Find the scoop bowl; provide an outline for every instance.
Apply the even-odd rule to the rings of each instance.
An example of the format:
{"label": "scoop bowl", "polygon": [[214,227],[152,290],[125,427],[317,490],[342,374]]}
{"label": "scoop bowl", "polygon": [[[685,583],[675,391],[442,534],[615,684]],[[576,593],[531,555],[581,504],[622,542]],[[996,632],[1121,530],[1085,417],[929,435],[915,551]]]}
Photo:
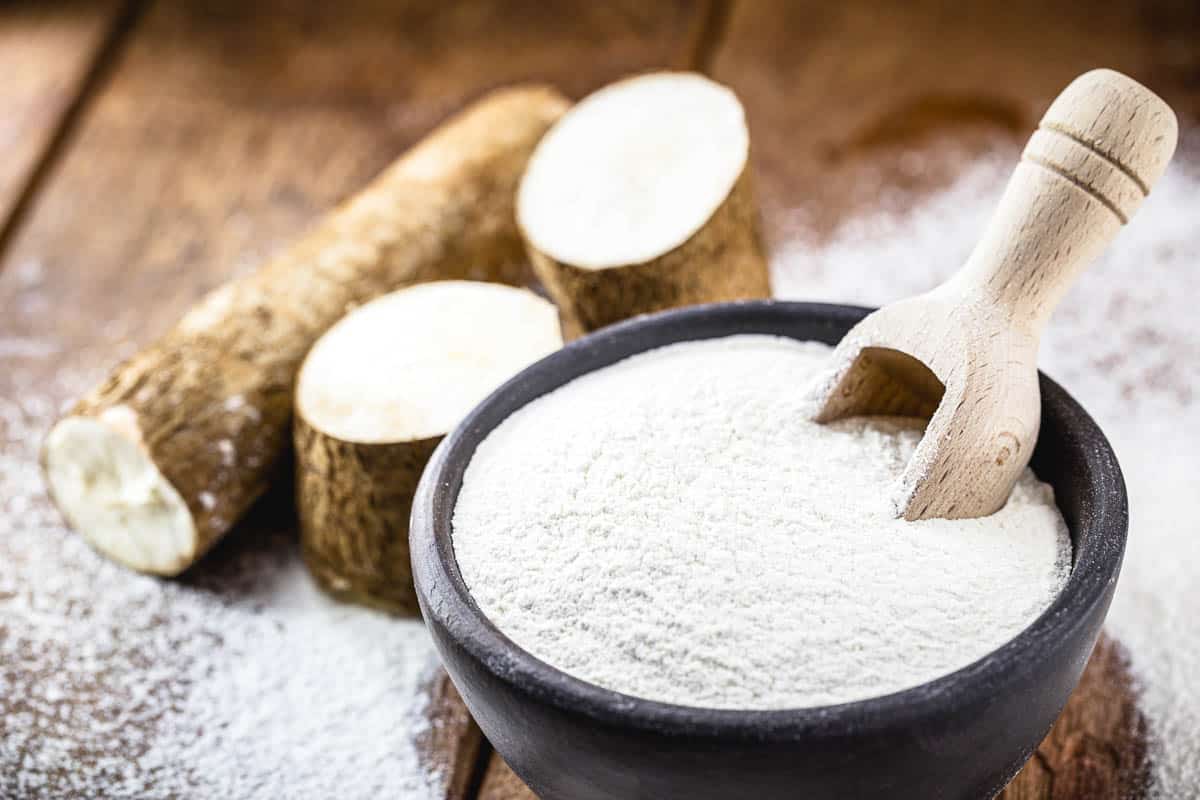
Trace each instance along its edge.
{"label": "scoop bowl", "polygon": [[1041,432],[1031,463],[1039,477],[1052,485],[1072,538],[1074,563],[1067,585],[1051,606],[1020,634],[978,661],[933,681],[885,696],[832,706],[779,710],[727,710],[677,706],[629,696],[582,681],[530,655],[501,633],[473,602],[455,560],[451,532],[453,510],[466,468],[478,444],[516,409],[577,377],[643,351],[678,342],[749,333],[770,334],[835,344],[870,311],[859,307],[772,301],[754,301],[694,307],[638,318],[596,332],[528,367],[487,398],[443,441],[426,468],[414,502],[410,533],[414,580],[424,618],[448,672],[482,731],[515,772],[544,800],[763,798],[991,798],[1014,776],[1049,729],[1079,679],[1098,636],[1119,575],[1128,526],[1127,499],[1121,471],[1108,441],[1084,410],[1057,384],[1041,375]]}

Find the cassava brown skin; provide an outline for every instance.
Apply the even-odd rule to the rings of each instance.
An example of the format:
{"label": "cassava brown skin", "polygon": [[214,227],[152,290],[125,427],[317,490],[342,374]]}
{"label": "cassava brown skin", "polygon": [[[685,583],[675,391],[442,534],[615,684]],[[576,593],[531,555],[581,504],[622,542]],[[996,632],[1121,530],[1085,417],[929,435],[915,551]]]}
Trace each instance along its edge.
{"label": "cassava brown skin", "polygon": [[[294,421],[296,494],[303,557],[320,585],[334,596],[400,614],[419,615],[411,571],[408,531],[412,503],[423,469],[453,421],[446,416],[417,425],[402,425],[398,417],[410,409],[417,420],[424,403],[446,400],[419,399],[419,392],[398,401],[369,396],[369,388],[350,389],[334,364],[358,358],[354,368],[397,389],[428,380],[440,399],[456,393],[454,379],[437,380],[428,373],[444,360],[462,362],[476,376],[489,373],[490,351],[501,351],[517,360],[492,376],[499,383],[520,363],[529,363],[562,345],[557,310],[546,300],[524,290],[476,282],[435,282],[387,295],[349,315],[317,342],[301,367],[297,381]],[[429,368],[417,362],[394,370],[378,362],[379,346],[390,352],[408,341],[416,351],[424,345]],[[440,336],[428,326],[432,317],[469,332],[470,342]],[[496,304],[496,317],[480,320],[481,306],[454,307],[465,294]],[[346,414],[361,415],[356,425],[346,426]],[[510,324],[523,335],[507,339]],[[362,420],[382,413],[367,426]]]}
{"label": "cassava brown skin", "polygon": [[197,532],[194,551],[160,573],[177,575],[218,541],[264,489],[288,446],[294,382],[303,357],[319,336],[351,308],[381,294],[413,283],[441,278],[470,277],[497,280],[518,278],[522,248],[515,222],[514,195],[528,158],[544,133],[569,105],[565,97],[545,87],[521,87],[494,92],[447,121],[298,242],[255,273],[212,291],[164,337],[117,368],[110,378],[79,402],[69,415],[97,418],[112,408],[128,408],[146,452],[186,502]]}
{"label": "cassava brown skin", "polygon": [[407,534],[412,501],[421,472],[442,437],[434,437],[413,441],[374,443],[348,442],[321,432],[297,412],[294,424],[296,456],[296,492],[303,556],[312,574],[324,589],[339,598],[397,613],[415,615],[419,613],[412,580]]}
{"label": "cassava brown skin", "polygon": [[727,197],[706,223],[683,244],[644,263],[597,269],[585,269],[558,260],[537,249],[526,235],[526,246],[536,274],[562,311],[564,335],[568,340],[634,315],[687,305],[770,296],[769,272],[760,235],[758,211],[749,170],[747,165]]}

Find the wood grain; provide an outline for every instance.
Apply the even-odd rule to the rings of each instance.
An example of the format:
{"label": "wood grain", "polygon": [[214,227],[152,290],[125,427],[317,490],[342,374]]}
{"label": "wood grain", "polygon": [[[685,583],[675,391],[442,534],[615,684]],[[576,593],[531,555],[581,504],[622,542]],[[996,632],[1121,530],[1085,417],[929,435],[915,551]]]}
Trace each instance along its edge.
{"label": "wood grain", "polygon": [[1147,785],[1146,721],[1137,709],[1127,655],[1116,641],[1102,635],[1077,687],[1055,725],[1022,771],[1000,795],[1000,800],[1119,800],[1145,796]]}
{"label": "wood grain", "polygon": [[[556,6],[552,13],[539,3],[460,3],[441,16],[424,3],[361,2],[344,4],[230,3],[166,4],[152,7],[103,95],[97,99],[75,141],[4,260],[9,264],[36,261],[46,268],[46,290],[57,308],[91,308],[76,324],[53,326],[23,318],[5,322],[6,332],[31,336],[52,327],[67,352],[95,339],[97,318],[118,336],[142,342],[164,330],[198,296],[231,276],[252,269],[278,251],[319,213],[353,192],[447,113],[491,87],[536,76],[577,93],[623,74],[656,65],[681,65],[690,57],[697,12],[683,3]],[[129,302],[133,297],[154,298],[154,303]],[[13,290],[0,283],[0,298]]]}
{"label": "wood grain", "polygon": [[498,754],[493,754],[486,771],[478,796],[478,800],[535,800],[536,796],[508,766]]}
{"label": "wood grain", "polygon": [[429,686],[429,704],[424,715],[429,726],[418,740],[418,750],[427,770],[433,773],[450,776],[445,788],[445,800],[465,800],[470,796],[484,743],[482,734],[471,718],[456,689],[445,672],[439,670]]}
{"label": "wood grain", "polygon": [[[904,2],[865,0],[835,3],[752,0],[735,4],[712,67],[714,77],[733,86],[747,106],[768,241],[775,244],[799,236],[823,237],[855,212],[904,207],[909,201],[945,184],[974,159],[999,147],[1013,148],[1025,136],[1057,92],[1077,75],[1100,65],[1116,69],[1153,88],[1182,115],[1200,111],[1200,49],[1191,45],[1200,33],[1200,5],[1174,2],[1129,2],[1092,5],[1084,15],[1071,0],[947,4],[931,0]],[[795,294],[804,291],[804,275],[778,275],[779,283]]]}
{"label": "wood grain", "polygon": [[0,90],[0,149],[5,155],[0,161],[0,243],[42,166],[51,155],[67,120],[82,98],[84,86],[93,71],[125,5],[121,0],[85,0],[65,3],[17,2],[0,5]]}
{"label": "wood grain", "polygon": [[[547,4],[471,1],[444,7],[422,2],[258,3],[212,2],[152,4],[114,60],[101,91],[87,105],[68,146],[51,168],[0,260],[0,398],[20,403],[22,428],[0,414],[0,439],[41,436],[24,428],[49,422],[50,413],[138,347],[161,333],[206,290],[256,267],[302,232],[317,215],[352,193],[443,116],[496,85],[537,77],[579,94],[634,70],[688,63],[704,7],[688,3]],[[0,605],[9,597],[33,597],[47,620],[91,613],[56,597],[53,589],[26,583],[23,570],[7,568]],[[443,714],[432,759],[454,765],[475,734],[463,713]],[[21,663],[3,665],[6,686],[37,685],[37,675],[55,669],[56,648],[43,648]],[[103,718],[105,695],[90,693],[57,699],[63,718],[85,726]],[[218,574],[245,572],[229,567],[194,589],[249,603]],[[31,495],[0,506],[2,515],[28,515],[31,504],[45,510],[45,497]],[[112,752],[77,752],[74,758],[134,765],[114,739]],[[257,540],[268,517],[255,513],[230,540]],[[0,793],[25,762],[28,752],[0,764]],[[21,698],[0,694],[0,720],[27,711]],[[20,564],[14,536],[0,537],[0,564]],[[245,549],[233,541],[213,554],[215,563],[240,558]],[[50,784],[26,797],[58,796]],[[177,698],[188,690],[174,683],[165,690]],[[457,772],[447,777],[447,788],[463,785]],[[37,534],[66,539],[62,529]],[[8,618],[0,614],[0,642]]]}

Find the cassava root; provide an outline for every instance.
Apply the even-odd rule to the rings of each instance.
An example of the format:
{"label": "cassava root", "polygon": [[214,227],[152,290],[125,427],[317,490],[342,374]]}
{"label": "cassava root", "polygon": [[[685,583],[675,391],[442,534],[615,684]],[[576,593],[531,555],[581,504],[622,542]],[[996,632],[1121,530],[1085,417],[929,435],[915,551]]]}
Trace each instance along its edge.
{"label": "cassava root", "polygon": [[694,73],[654,73],[617,82],[585,98],[558,121],[535,150],[519,189],[516,214],[536,273],[564,314],[564,328],[573,334],[584,333],[633,315],[693,304],[770,296],[770,286],[749,170],[749,136],[742,107],[732,91]]}
{"label": "cassava root", "polygon": [[296,487],[304,559],[320,585],[337,597],[400,613],[418,613],[410,566],[407,532],[413,494],[423,469],[437,444],[476,403],[523,367],[562,346],[556,307],[528,291],[490,283],[444,281],[423,284],[385,295],[351,312],[316,343],[306,358],[297,382],[295,415]]}
{"label": "cassava root", "polygon": [[103,554],[134,569],[168,576],[182,572],[222,537],[266,487],[288,447],[294,382],[303,357],[318,337],[352,307],[399,287],[434,279],[460,277],[507,278],[522,259],[514,209],[515,189],[534,146],[569,104],[559,93],[540,86],[496,91],[447,121],[285,252],[256,272],[211,292],[165,336],[117,368],[110,378],[81,400],[49,433],[41,454],[51,494],[70,524]]}

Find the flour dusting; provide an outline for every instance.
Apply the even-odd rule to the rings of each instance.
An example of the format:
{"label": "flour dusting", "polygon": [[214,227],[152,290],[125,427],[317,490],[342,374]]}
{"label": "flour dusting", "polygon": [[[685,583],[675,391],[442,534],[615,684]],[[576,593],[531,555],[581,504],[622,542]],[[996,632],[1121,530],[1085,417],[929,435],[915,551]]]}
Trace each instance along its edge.
{"label": "flour dusting", "polygon": [[425,726],[424,707],[437,656],[421,623],[336,605],[312,588],[289,530],[275,530],[245,543],[232,540],[182,581],[164,581],[128,572],[95,554],[80,537],[65,530],[43,494],[35,447],[58,412],[56,398],[70,396],[91,385],[98,376],[62,374],[47,383],[15,347],[0,348],[12,396],[0,396],[0,512],[11,527],[0,532],[0,798],[127,798],[141,800],[205,800],[209,798],[433,798],[445,795],[446,777],[424,766],[417,744]]}
{"label": "flour dusting", "polygon": [[829,346],[768,336],[737,336],[662,347],[579,378],[523,407],[492,431],[472,456],[457,503],[453,527],[456,558],[474,598],[501,630],[534,655],[581,678],[627,694],[684,705],[757,709],[811,707],[883,695],[932,680],[979,659],[1023,630],[1054,600],[1070,573],[1070,541],[1050,489],[1026,470],[1005,507],[986,519],[909,521],[896,518],[891,493],[923,432],[912,420],[850,420],[827,426],[808,421],[802,387],[829,356]]}
{"label": "flour dusting", "polygon": [[[1113,444],[1124,470],[1130,495],[1131,530],[1123,571],[1106,627],[1128,649],[1150,731],[1153,798],[1191,800],[1200,784],[1200,630],[1195,617],[1200,604],[1200,496],[1195,487],[1200,461],[1200,341],[1195,322],[1200,286],[1200,227],[1196,210],[1200,189],[1197,141],[1183,143],[1175,160],[1138,213],[1102,258],[1085,272],[1057,310],[1043,339],[1041,366],[1067,388],[1097,420]],[[781,296],[879,305],[932,287],[961,266],[984,227],[1018,154],[1015,150],[971,167],[956,183],[905,212],[868,215],[847,224],[826,241],[797,239],[778,248],[773,277]]]}

